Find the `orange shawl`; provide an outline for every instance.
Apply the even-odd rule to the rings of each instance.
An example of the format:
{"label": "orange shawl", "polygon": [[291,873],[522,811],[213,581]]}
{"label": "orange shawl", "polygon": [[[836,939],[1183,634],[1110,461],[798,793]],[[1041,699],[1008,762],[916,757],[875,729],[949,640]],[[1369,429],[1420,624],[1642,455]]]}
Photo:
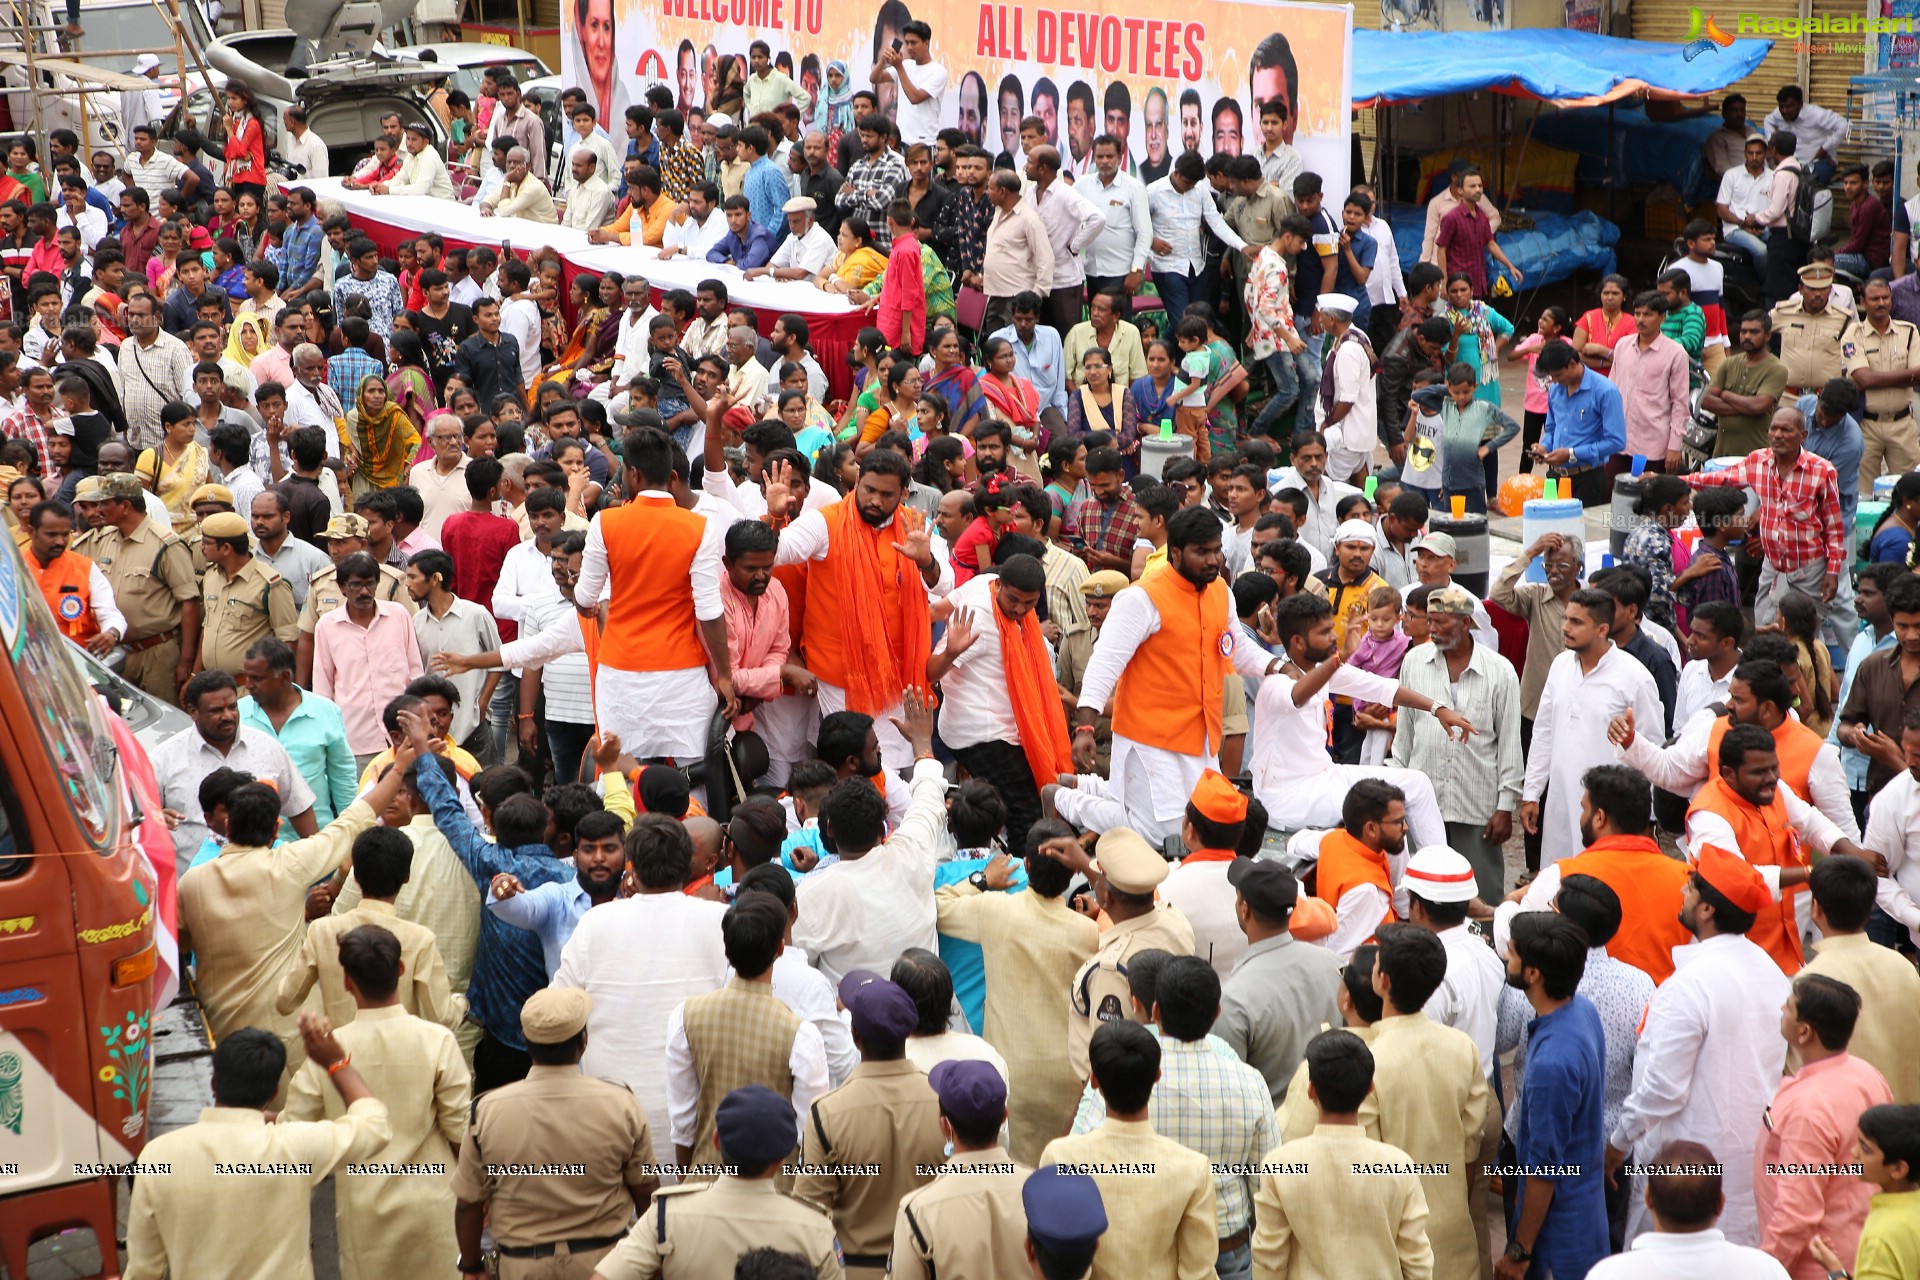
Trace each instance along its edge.
{"label": "orange shawl", "polygon": [[890,620],[882,580],[881,539],[890,547],[921,526],[918,515],[902,505],[888,524],[876,530],[860,516],[855,502],[849,497],[823,513],[829,527],[829,554],[841,560],[840,582],[847,597],[838,602],[848,676],[847,709],[876,717],[900,701],[909,685],[926,695],[926,668],[931,646],[929,606],[918,566],[894,552],[894,571],[898,578],[899,616]]}
{"label": "orange shawl", "polygon": [[1063,707],[1054,678],[1051,654],[1032,611],[1016,622],[1005,617],[996,591],[991,593],[1011,706],[1023,750],[1038,788],[1056,782],[1060,774],[1075,772]]}

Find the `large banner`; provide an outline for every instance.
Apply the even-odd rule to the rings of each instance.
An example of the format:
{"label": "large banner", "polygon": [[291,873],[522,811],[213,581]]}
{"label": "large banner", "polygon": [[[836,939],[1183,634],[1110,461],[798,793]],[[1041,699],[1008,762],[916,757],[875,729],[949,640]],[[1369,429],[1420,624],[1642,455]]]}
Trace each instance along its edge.
{"label": "large banner", "polygon": [[[860,6],[839,4],[830,18],[822,0],[562,0],[563,75],[567,83],[586,86],[608,128],[619,137],[619,115],[651,83],[669,83],[681,108],[704,107],[715,89],[721,58],[733,58],[744,82],[749,44],[765,39],[777,64],[815,99],[805,127],[830,126],[822,100],[838,77],[843,93],[872,85],[870,68],[915,18],[932,26],[932,55],[950,77],[942,106],[944,124],[955,126],[993,153],[1019,155],[1018,126],[1024,115],[1040,116],[1071,173],[1092,172],[1091,142],[1104,131],[1120,139],[1130,168],[1149,181],[1164,175],[1180,150],[1252,154],[1259,148],[1258,103],[1278,97],[1291,105],[1285,134],[1311,170],[1327,176],[1329,190],[1343,193],[1350,168],[1351,7],[1340,5],[1193,0],[1170,15],[1151,0],[1112,0],[1098,9],[1063,9],[1043,3],[934,0],[882,0],[871,20]],[[890,79],[878,87],[882,110],[893,116],[895,88]]]}

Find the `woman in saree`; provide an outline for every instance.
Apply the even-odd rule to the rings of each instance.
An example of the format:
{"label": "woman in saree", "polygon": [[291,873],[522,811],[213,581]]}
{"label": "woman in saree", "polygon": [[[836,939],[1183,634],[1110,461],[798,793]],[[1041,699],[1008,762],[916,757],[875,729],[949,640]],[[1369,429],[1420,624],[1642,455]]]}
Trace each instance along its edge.
{"label": "woman in saree", "polygon": [[967,360],[965,350],[957,331],[948,327],[936,330],[930,345],[933,367],[926,380],[925,391],[942,395],[948,406],[947,429],[953,434],[966,435],[986,407],[985,395],[977,386],[978,376]]}
{"label": "woman in saree", "polygon": [[1013,427],[1016,447],[1031,449],[1036,448],[1040,406],[1038,394],[1030,381],[1015,374],[1015,355],[1012,343],[1003,338],[991,338],[984,347],[984,371],[976,383],[992,409]]}
{"label": "woman in saree", "polygon": [[843,219],[837,239],[838,253],[815,277],[813,283],[818,287],[830,292],[848,294],[862,289],[885,271],[888,259],[874,247],[873,234],[866,220],[857,214]]}
{"label": "woman in saree", "polygon": [[600,277],[584,274],[574,280],[574,307],[579,319],[555,362],[544,369],[530,388],[536,398],[546,383],[556,385],[571,397],[576,386],[574,375],[578,370],[587,369],[598,373],[610,368],[618,335],[619,309],[624,278],[614,271]]}
{"label": "woman in saree", "polygon": [[1094,347],[1087,350],[1081,357],[1081,380],[1078,390],[1069,392],[1066,419],[1067,434],[1082,435],[1095,430],[1118,431],[1125,395],[1116,394],[1113,384],[1113,368],[1109,354],[1104,348]]}
{"label": "woman in saree", "polygon": [[898,360],[889,366],[885,379],[887,394],[864,419],[858,441],[858,453],[862,455],[873,447],[882,435],[891,430],[910,431],[917,418],[921,386],[921,376],[918,366],[908,360]]}
{"label": "woman in saree", "polygon": [[352,489],[356,499],[376,490],[392,488],[404,483],[422,437],[411,418],[394,403],[386,380],[376,374],[367,374],[360,383],[355,407],[347,414],[347,437],[354,456],[348,460],[352,469]]}
{"label": "woman in saree", "polygon": [[195,439],[197,423],[195,411],[183,402],[173,401],[163,406],[161,413],[163,438],[159,446],[141,451],[135,465],[135,472],[143,484],[157,495],[168,509],[175,534],[185,536],[195,528],[196,520],[190,502],[192,494],[209,479],[209,453]]}
{"label": "woman in saree", "polygon": [[436,411],[437,400],[431,376],[425,365],[424,348],[417,334],[409,330],[396,330],[389,340],[389,353],[392,363],[386,379],[388,398],[397,409],[408,417],[418,431],[423,431],[426,419]]}

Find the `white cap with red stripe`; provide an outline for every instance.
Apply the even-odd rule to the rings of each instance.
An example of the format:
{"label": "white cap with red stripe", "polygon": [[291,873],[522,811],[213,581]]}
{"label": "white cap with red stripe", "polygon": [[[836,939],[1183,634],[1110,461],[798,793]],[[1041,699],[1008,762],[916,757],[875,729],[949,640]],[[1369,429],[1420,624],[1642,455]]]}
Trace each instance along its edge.
{"label": "white cap with red stripe", "polygon": [[1414,854],[1405,867],[1402,884],[1408,891],[1427,901],[1438,903],[1466,902],[1474,898],[1477,892],[1474,868],[1465,857],[1448,846],[1437,845],[1423,848]]}

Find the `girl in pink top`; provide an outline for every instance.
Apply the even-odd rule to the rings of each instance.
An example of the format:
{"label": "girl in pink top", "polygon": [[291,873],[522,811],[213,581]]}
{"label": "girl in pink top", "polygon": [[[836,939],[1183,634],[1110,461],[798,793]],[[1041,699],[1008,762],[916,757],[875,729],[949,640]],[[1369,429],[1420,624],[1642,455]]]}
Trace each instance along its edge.
{"label": "girl in pink top", "polygon": [[1554,305],[1546,308],[1539,318],[1536,332],[1504,353],[1503,360],[1526,359],[1527,375],[1523,405],[1523,447],[1520,470],[1525,473],[1533,471],[1532,446],[1540,441],[1546,419],[1548,382],[1534,372],[1538,354],[1546,343],[1567,338],[1570,320],[1565,307]]}
{"label": "girl in pink top", "polygon": [[915,220],[911,205],[904,199],[897,199],[889,207],[887,215],[892,241],[887,267],[877,305],[876,325],[889,343],[918,355],[923,353],[927,318],[927,305],[920,244],[915,233]]}

